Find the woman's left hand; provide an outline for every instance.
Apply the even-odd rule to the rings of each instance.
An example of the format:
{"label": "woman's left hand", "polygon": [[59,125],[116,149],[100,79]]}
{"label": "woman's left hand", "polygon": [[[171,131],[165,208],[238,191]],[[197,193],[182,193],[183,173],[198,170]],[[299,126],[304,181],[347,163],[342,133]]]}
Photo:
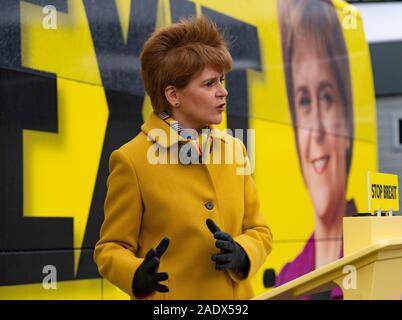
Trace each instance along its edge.
{"label": "woman's left hand", "polygon": [[248,258],[243,248],[234,241],[231,235],[227,233],[220,230],[220,229],[212,219],[207,219],[206,223],[209,229],[214,236],[217,240],[215,244],[217,248],[221,249],[221,253],[212,255],[211,258],[216,264],[214,269],[219,270],[236,269],[241,270],[245,269],[248,265]]}

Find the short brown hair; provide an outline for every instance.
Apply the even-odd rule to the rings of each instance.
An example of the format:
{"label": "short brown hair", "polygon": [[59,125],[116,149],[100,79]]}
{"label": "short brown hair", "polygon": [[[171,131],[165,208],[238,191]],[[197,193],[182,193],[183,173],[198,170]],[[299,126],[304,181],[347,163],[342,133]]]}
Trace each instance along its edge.
{"label": "short brown hair", "polygon": [[219,32],[216,24],[204,17],[198,18],[194,17],[190,19],[182,19],[177,23],[163,27],[155,31],[145,43],[140,56],[141,66],[141,73],[146,91],[150,97],[154,112],[158,113],[165,110],[169,105],[164,93],[165,88],[170,84],[177,88],[183,88],[195,77],[201,73],[206,66],[210,66],[220,72],[226,72],[230,70],[232,66],[232,58],[227,48],[227,44],[223,34]]}
{"label": "short brown hair", "polygon": [[[285,70],[286,84],[289,107],[293,124],[296,127],[295,103],[294,99],[292,70],[293,66],[292,60],[296,50],[295,39],[304,35],[312,39],[317,50],[321,51],[329,58],[331,70],[335,77],[341,97],[343,110],[343,116],[350,135],[349,137],[351,142],[346,154],[346,161],[347,175],[350,170],[352,157],[354,129],[352,92],[348,53],[342,30],[336,10],[331,0],[279,0],[279,7],[280,27],[281,33],[283,62]],[[296,142],[299,159],[300,158],[298,146]],[[295,135],[297,139],[297,130],[295,130]]]}

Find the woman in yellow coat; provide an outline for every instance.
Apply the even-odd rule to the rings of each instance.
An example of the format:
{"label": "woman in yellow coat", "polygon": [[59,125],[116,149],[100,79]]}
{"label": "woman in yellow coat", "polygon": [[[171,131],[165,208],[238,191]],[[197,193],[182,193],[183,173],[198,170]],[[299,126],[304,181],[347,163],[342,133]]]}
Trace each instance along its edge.
{"label": "woman in yellow coat", "polygon": [[215,128],[222,120],[227,92],[223,85],[224,73],[231,69],[232,59],[222,36],[215,25],[205,18],[192,18],[157,30],[145,43],[141,56],[141,70],[145,88],[150,97],[154,111],[142,126],[141,131],[136,137],[111,154],[109,166],[110,172],[107,184],[108,188],[104,209],[105,216],[98,243],[95,248],[94,258],[101,275],[135,299],[249,299],[254,295],[249,278],[261,267],[271,250],[272,235],[260,211],[256,188],[252,178],[245,148],[241,141]]}

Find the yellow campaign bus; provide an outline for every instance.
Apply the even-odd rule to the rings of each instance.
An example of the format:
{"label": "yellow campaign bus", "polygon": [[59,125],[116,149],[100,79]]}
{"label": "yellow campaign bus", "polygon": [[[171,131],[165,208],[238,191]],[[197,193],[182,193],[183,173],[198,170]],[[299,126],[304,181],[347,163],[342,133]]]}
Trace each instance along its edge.
{"label": "yellow campaign bus", "polygon": [[[233,57],[233,70],[226,75],[225,85],[229,93],[222,129],[253,129],[253,135],[243,137],[255,169],[253,175],[257,186],[262,211],[273,233],[273,250],[252,280],[255,295],[266,292],[268,284],[277,286],[342,257],[342,217],[367,211],[367,171],[377,172],[376,110],[370,56],[360,14],[352,5],[340,0],[236,0],[235,6],[231,0],[126,0],[104,1],[80,0],[52,0],[52,5],[44,5],[42,0],[2,1],[0,27],[0,299],[130,299],[127,295],[101,277],[93,260],[93,252],[102,222],[110,153],[135,136],[152,109],[149,97],[145,94],[140,75],[139,54],[145,40],[155,29],[189,16],[204,15],[216,22],[230,39],[230,50]],[[263,283],[266,270],[272,270],[277,277]],[[339,290],[333,290],[325,297],[335,299],[342,298]]]}

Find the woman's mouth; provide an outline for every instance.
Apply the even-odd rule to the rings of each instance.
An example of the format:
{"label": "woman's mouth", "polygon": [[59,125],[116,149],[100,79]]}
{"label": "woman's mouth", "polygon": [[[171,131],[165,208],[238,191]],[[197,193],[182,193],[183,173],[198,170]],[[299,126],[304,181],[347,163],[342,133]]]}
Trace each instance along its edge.
{"label": "woman's mouth", "polygon": [[330,157],[328,156],[323,156],[312,161],[312,163],[314,170],[317,174],[321,174],[324,172],[328,165]]}
{"label": "woman's mouth", "polygon": [[222,104],[215,108],[220,112],[223,112],[225,109],[225,104],[224,103]]}

